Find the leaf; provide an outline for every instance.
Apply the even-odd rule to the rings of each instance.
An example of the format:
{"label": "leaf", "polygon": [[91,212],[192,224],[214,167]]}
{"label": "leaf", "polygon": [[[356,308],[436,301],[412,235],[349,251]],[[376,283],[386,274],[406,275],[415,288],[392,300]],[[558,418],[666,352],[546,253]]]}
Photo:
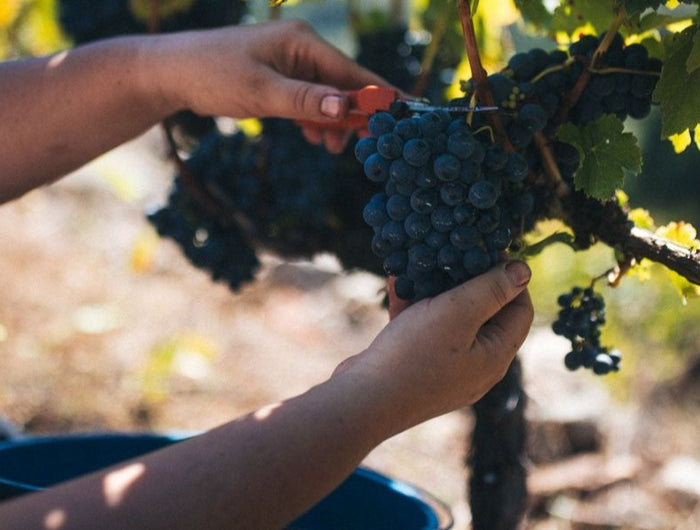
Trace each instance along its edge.
{"label": "leaf", "polygon": [[688,73],[687,64],[695,37],[698,32],[698,25],[692,25],[682,32],[671,35],[664,41],[665,55],[664,65],[658,82],[653,95],[653,101],[659,103],[662,116],[662,137],[667,138],[674,134],[681,133],[687,129],[694,128],[700,121],[700,69],[696,69],[692,73]]}
{"label": "leaf", "polygon": [[628,213],[628,217],[634,224],[637,227],[648,230],[653,230],[655,226],[653,218],[648,210],[641,208],[635,208]]}
{"label": "leaf", "polygon": [[552,15],[545,6],[542,0],[515,0],[515,5],[522,15],[526,22],[530,22],[541,28],[548,27],[552,19]]}
{"label": "leaf", "polygon": [[634,134],[622,131],[624,127],[620,119],[612,115],[604,115],[599,119],[582,126],[576,126],[568,122],[561,126],[557,134],[558,139],[575,146],[581,156],[581,164],[574,176],[575,187],[587,195],[600,200],[610,199],[617,188],[622,186],[625,169],[631,172],[638,173],[641,169],[641,152]]}
{"label": "leaf", "polygon": [[700,67],[700,31],[696,31],[695,35],[693,39],[693,45],[687,60],[686,63],[686,69],[689,74],[691,74]]}
{"label": "leaf", "polygon": [[676,242],[693,250],[700,248],[700,242],[697,238],[697,231],[693,225],[683,221],[672,222],[657,229],[656,234],[668,240]]}
{"label": "leaf", "polygon": [[553,32],[563,31],[570,35],[574,33],[577,29],[587,24],[593,26],[597,33],[601,33],[607,29],[611,24],[614,18],[614,14],[615,0],[567,0],[562,2],[555,10],[552,18],[551,27]]}
{"label": "leaf", "polygon": [[[681,221],[670,223],[657,229],[656,234],[670,241],[678,243],[695,251],[700,248],[700,242],[697,238],[697,232],[692,224]],[[685,304],[687,298],[700,296],[700,286],[692,283],[680,275],[667,269],[671,282],[676,287]]]}
{"label": "leaf", "polygon": [[691,144],[690,130],[686,128],[686,130],[678,134],[670,135],[669,140],[673,146],[674,152],[677,154],[684,152],[687,147]]}
{"label": "leaf", "polygon": [[620,3],[625,7],[626,12],[629,17],[633,17],[641,14],[648,9],[652,9],[655,10],[665,3],[664,1],[660,0],[622,0]]}

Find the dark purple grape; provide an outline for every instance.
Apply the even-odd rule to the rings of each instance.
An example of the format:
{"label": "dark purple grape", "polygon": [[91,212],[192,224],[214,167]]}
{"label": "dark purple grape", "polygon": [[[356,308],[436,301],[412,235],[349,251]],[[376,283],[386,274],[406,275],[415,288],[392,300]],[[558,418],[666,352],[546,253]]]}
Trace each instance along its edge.
{"label": "dark purple grape", "polygon": [[363,165],[364,173],[369,180],[379,183],[385,182],[389,178],[390,161],[383,157],[378,153],[375,152],[366,159]]}
{"label": "dark purple grape", "polygon": [[392,160],[402,156],[404,142],[396,133],[391,132],[383,134],[377,138],[376,142],[377,152],[385,158]]}
{"label": "dark purple grape", "polygon": [[460,130],[449,135],[447,139],[447,151],[451,154],[462,160],[468,159],[474,152],[476,142],[470,132],[466,130]]}
{"label": "dark purple grape", "polygon": [[403,226],[406,234],[411,238],[417,240],[421,240],[425,238],[432,229],[431,219],[429,215],[421,214],[416,212],[412,212],[405,218]]}
{"label": "dark purple grape", "polygon": [[438,203],[438,193],[433,189],[416,189],[412,194],[410,200],[411,208],[416,212],[423,214],[428,214],[434,210]]}
{"label": "dark purple grape", "polygon": [[363,220],[369,225],[375,227],[379,227],[390,220],[386,211],[386,194],[375,194],[365,206],[363,210]]}
{"label": "dark purple grape", "polygon": [[391,162],[389,169],[389,176],[396,184],[411,184],[414,182],[416,175],[416,168],[412,166],[402,158],[397,158]]}
{"label": "dark purple grape", "polygon": [[431,149],[429,144],[424,139],[418,138],[414,138],[405,142],[403,149],[403,157],[411,166],[419,167],[428,163],[431,155]]}
{"label": "dark purple grape", "polygon": [[371,115],[368,121],[368,131],[372,137],[377,138],[384,134],[392,132],[396,124],[395,118],[389,112],[379,112]]}
{"label": "dark purple grape", "polygon": [[473,184],[469,189],[468,197],[471,204],[477,208],[482,209],[488,209],[495,205],[499,195],[499,190],[493,183],[487,180],[480,180]]}
{"label": "dark purple grape", "polygon": [[427,245],[419,243],[410,247],[408,251],[408,266],[414,268],[420,272],[430,272],[436,267],[436,250]]}
{"label": "dark purple grape", "polygon": [[386,205],[386,209],[388,216],[393,220],[398,221],[402,221],[412,212],[409,198],[403,195],[393,195],[388,198]]}
{"label": "dark purple grape", "polygon": [[481,242],[482,238],[481,234],[477,227],[473,225],[459,225],[450,232],[450,243],[455,247],[461,250],[465,250]]}
{"label": "dark purple grape", "polygon": [[373,154],[377,151],[376,147],[377,143],[376,139],[370,137],[366,137],[361,139],[355,144],[354,153],[356,158],[360,163],[364,163],[369,156]]}
{"label": "dark purple grape", "polygon": [[461,168],[461,164],[458,158],[451,154],[447,153],[438,156],[433,163],[433,170],[438,179],[444,182],[455,181],[459,176]]}
{"label": "dark purple grape", "polygon": [[446,205],[439,205],[431,214],[431,221],[433,228],[439,232],[450,232],[455,225],[452,209]]}
{"label": "dark purple grape", "polygon": [[467,272],[473,276],[481,274],[489,269],[491,265],[491,261],[487,252],[481,246],[475,246],[465,251],[463,257],[463,265]]}

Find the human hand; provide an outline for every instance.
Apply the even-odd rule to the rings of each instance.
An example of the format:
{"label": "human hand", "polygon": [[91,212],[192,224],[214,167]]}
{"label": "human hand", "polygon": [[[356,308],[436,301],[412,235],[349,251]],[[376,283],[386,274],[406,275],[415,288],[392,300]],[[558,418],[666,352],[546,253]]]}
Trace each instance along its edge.
{"label": "human hand", "polygon": [[[355,89],[371,84],[387,85],[382,78],[363,68],[319,37],[309,25],[300,21],[280,21],[254,25],[230,27],[214,30],[155,36],[151,42],[151,56],[157,58],[154,62],[161,92],[171,103],[175,110],[188,109],[202,115],[228,116],[236,118],[273,116],[330,123],[344,117],[348,109],[348,101],[342,90]],[[303,132],[309,142],[318,144],[323,142],[332,153],[343,149],[348,136],[345,132],[317,127],[306,127]]]}
{"label": "human hand", "polygon": [[514,356],[526,337],[533,318],[533,309],[526,286],[530,278],[530,269],[523,262],[510,262],[495,267],[489,271],[439,296],[409,305],[399,301],[402,312],[395,311],[394,318],[376,338],[367,350],[341,364],[335,372],[355,371],[363,378],[371,378],[383,391],[385,404],[396,409],[388,416],[396,419],[395,433],[428,419],[476,402],[504,376]]}

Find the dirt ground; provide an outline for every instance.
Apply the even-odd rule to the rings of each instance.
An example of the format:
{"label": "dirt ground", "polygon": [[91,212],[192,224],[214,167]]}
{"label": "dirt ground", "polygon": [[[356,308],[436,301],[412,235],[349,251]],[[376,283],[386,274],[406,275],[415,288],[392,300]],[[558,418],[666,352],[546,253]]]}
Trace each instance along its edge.
{"label": "dirt ground", "polygon": [[[0,212],[0,415],[28,434],[91,431],[203,431],[262,405],[290,396],[326,378],[339,361],[365,347],[388,320],[380,306],[382,279],[365,273],[341,271],[332,256],[291,263],[266,254],[258,280],[235,295],[191,266],[171,243],[154,239],[142,212],[163,199],[171,169],[159,159],[160,137],[154,132],[58,183],[5,205]],[[546,328],[535,327],[522,352],[536,451],[531,466],[532,516],[527,528],[550,529],[587,528],[700,529],[700,464],[698,375],[689,371],[682,395],[660,387],[654,406],[613,403],[604,385],[565,371],[558,359],[562,346]],[[445,415],[388,440],[367,457],[365,465],[428,490],[450,506],[457,529],[469,528],[470,515],[466,501],[464,461],[471,422],[469,410]],[[568,425],[585,425],[594,431],[594,442],[578,450],[556,448]],[[669,478],[674,470],[686,479]]]}

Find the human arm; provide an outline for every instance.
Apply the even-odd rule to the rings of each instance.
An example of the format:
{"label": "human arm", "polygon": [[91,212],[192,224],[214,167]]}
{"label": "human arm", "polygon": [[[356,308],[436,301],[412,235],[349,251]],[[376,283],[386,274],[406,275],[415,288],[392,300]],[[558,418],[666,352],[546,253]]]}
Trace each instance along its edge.
{"label": "human arm", "polygon": [[342,481],[375,446],[391,436],[435,416],[473,403],[503,376],[529,328],[533,311],[525,286],[530,274],[521,263],[507,268],[502,265],[438,297],[409,306],[388,325],[365,351],[343,363],[329,379],[297,397],[261,410],[202,435],[121,466],[108,473],[99,473],[0,505],[0,521],[14,529],[42,528],[48,516],[64,522],[55,528],[203,528],[278,529],[318,501]]}
{"label": "human arm", "polygon": [[[304,22],[283,21],[264,24],[151,36],[122,37],[86,45],[46,57],[0,63],[0,128],[3,132],[0,144],[0,202],[4,202],[58,178],[108,150],[136,136],[176,111],[188,109],[198,114],[238,118],[272,116],[328,122],[344,116],[348,104],[340,90],[385,83],[381,78],[362,68],[324,41]],[[317,143],[324,141],[330,150],[337,151],[344,143],[341,135],[321,129],[306,129],[307,138]]]}

